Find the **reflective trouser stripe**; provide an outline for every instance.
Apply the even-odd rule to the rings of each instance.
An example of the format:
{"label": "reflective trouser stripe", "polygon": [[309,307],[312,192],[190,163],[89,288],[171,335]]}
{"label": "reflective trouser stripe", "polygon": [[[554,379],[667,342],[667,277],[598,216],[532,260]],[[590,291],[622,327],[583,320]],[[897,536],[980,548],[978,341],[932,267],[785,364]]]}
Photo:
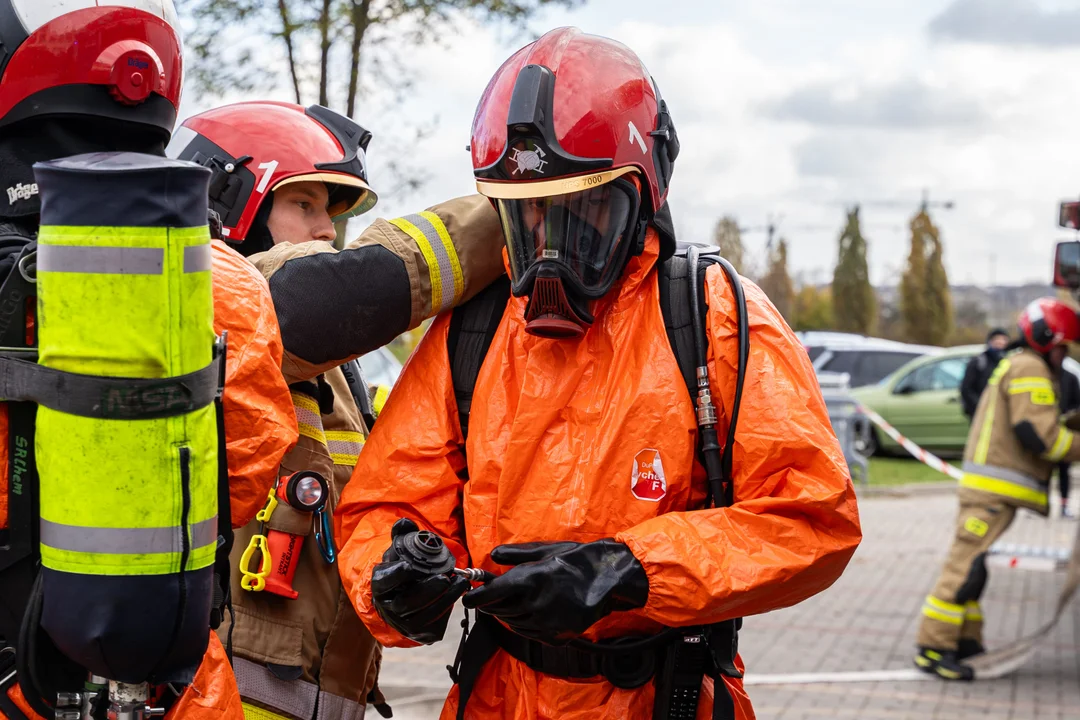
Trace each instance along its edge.
{"label": "reflective trouser stripe", "polygon": [[982,622],[983,618],[980,605],[977,601],[968,601],[964,607],[964,620],[967,622]]}
{"label": "reflective trouser stripe", "polygon": [[441,312],[454,306],[460,299],[464,290],[463,274],[456,250],[443,221],[435,214],[428,211],[391,220],[390,222],[407,234],[416,242],[428,266],[430,280],[432,287],[432,308],[435,313]]}
{"label": "reflective trouser stripe", "polygon": [[[263,666],[240,657],[235,657],[233,667],[241,697],[299,718],[312,718],[318,705],[318,720],[363,720],[365,712],[365,705],[325,692],[319,692],[317,686],[302,680],[285,681],[278,678]],[[254,709],[268,715],[248,715],[249,703],[244,703],[245,720],[276,720],[266,710]]]}
{"label": "reflective trouser stripe", "polygon": [[960,626],[963,625],[965,608],[961,605],[945,602],[928,594],[924,603],[922,610],[922,614],[927,617],[952,625]]}
{"label": "reflective trouser stripe", "polygon": [[348,466],[353,466],[357,463],[359,454],[364,444],[364,439],[361,433],[353,431],[325,431],[328,449],[335,465]]}
{"label": "reflective trouser stripe", "polygon": [[1071,448],[1073,437],[1072,431],[1063,427],[1059,429],[1057,437],[1053,446],[1045,455],[1046,459],[1054,462],[1058,462],[1062,460]]}
{"label": "reflective trouser stripe", "polygon": [[[960,482],[961,486],[1001,496],[1036,505],[1043,506],[1048,503],[1046,486],[1033,479],[1002,469],[966,463],[962,468],[965,473],[964,477]],[[984,472],[991,471],[999,475],[1008,475],[1007,478],[989,476],[972,472],[970,468],[979,467]]]}
{"label": "reflective trouser stripe", "polygon": [[321,412],[317,401],[304,394],[293,392],[292,398],[300,435],[311,439],[325,445],[327,441],[323,428]]}

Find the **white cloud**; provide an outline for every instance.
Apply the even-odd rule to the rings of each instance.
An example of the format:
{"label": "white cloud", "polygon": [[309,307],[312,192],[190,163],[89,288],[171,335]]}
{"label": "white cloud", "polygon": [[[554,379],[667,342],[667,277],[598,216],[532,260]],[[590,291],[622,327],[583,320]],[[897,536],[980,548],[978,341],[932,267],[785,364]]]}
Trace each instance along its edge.
{"label": "white cloud", "polygon": [[[654,0],[593,0],[580,9],[553,11],[533,24],[537,31],[569,23],[622,41],[638,51],[670,105],[682,143],[670,198],[678,231],[684,239],[705,239],[719,216],[734,213],[744,225],[763,225],[770,214],[784,216],[779,230],[788,236],[793,270],[830,274],[846,201],[863,202],[874,282],[892,282],[907,253],[906,223],[926,188],[932,198],[956,200],[956,210],[935,212],[946,243],[948,268],[955,282],[986,282],[990,276],[990,254],[996,255],[996,281],[1048,280],[1059,198],[1080,196],[1080,173],[1074,171],[1080,96],[1074,89],[1080,49],[1017,48],[991,44],[942,42],[931,38],[928,24],[951,4],[945,0],[822,0],[810,4],[801,0],[668,0],[658,16]],[[408,61],[419,72],[410,98],[375,117],[361,108],[357,119],[376,134],[369,153],[376,187],[393,138],[405,123],[439,118],[433,134],[414,147],[397,148],[431,178],[414,197],[382,197],[375,215],[394,215],[473,190],[467,143],[476,102],[493,72],[525,39],[510,40],[489,28],[464,23],[442,45],[417,48]],[[749,235],[750,247],[763,248],[762,234]],[[906,208],[875,205],[882,200],[907,202]]]}

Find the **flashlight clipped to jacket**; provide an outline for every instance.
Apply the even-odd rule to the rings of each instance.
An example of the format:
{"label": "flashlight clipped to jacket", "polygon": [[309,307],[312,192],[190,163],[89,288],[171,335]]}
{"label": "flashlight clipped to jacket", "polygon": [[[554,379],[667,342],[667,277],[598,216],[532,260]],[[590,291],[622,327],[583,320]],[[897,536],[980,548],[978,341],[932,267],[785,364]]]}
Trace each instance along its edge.
{"label": "flashlight clipped to jacket", "polygon": [[[314,471],[303,471],[281,478],[269,495],[267,504],[255,517],[261,522],[260,532],[253,536],[241,559],[240,568],[243,575],[240,585],[246,590],[256,592],[265,591],[291,599],[298,597],[298,593],[292,586],[306,535],[312,527],[323,558],[329,563],[335,562],[335,553],[330,533],[330,520],[327,505],[330,486],[322,475]],[[258,571],[251,571],[251,562],[257,549],[261,554]]]}

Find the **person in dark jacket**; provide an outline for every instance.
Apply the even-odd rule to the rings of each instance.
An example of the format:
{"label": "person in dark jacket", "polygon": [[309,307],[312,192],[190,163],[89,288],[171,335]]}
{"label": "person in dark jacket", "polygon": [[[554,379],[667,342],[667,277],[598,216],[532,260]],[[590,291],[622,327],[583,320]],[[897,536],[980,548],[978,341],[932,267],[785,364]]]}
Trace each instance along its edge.
{"label": "person in dark jacket", "polygon": [[970,422],[974,415],[983,391],[987,384],[990,377],[1010,342],[1010,336],[1006,330],[999,327],[990,331],[987,337],[987,346],[985,351],[969,361],[960,389],[963,412]]}
{"label": "person in dark jacket", "polygon": [[[1068,414],[1080,409],[1080,377],[1065,369],[1060,375],[1060,390],[1059,405],[1063,414]],[[1071,462],[1061,462],[1058,466],[1059,487],[1061,498],[1061,515],[1065,518],[1074,518],[1075,514],[1068,508],[1068,501],[1070,490],[1070,473]]]}

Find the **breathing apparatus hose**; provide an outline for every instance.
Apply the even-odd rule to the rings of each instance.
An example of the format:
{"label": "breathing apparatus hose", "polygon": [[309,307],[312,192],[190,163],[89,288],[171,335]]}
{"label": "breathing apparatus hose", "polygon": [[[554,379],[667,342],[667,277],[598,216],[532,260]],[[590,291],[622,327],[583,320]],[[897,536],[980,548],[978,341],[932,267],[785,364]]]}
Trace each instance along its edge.
{"label": "breathing apparatus hose", "polygon": [[54,708],[48,704],[36,671],[37,667],[37,641],[41,618],[43,602],[42,578],[39,572],[33,585],[20,630],[16,651],[16,676],[24,698],[34,712],[47,718],[54,716]]}

